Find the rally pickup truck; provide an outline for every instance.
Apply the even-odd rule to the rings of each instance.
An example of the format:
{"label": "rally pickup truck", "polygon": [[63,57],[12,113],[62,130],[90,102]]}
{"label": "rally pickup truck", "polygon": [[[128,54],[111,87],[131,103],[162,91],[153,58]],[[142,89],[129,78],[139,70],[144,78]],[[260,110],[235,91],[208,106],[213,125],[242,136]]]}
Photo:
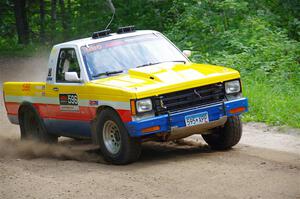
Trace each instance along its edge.
{"label": "rally pickup truck", "polygon": [[137,160],[141,152],[141,143],[148,141],[164,141],[177,140],[195,134],[200,134],[212,149],[221,150],[229,149],[238,143],[242,134],[242,126],[239,115],[248,110],[248,101],[242,95],[240,75],[236,70],[219,66],[192,63],[188,58],[190,51],[181,51],[163,35],[157,31],[143,30],[136,31],[132,26],[119,28],[115,34],[108,30],[94,32],[91,37],[72,41],[56,45],[52,48],[49,60],[46,82],[4,82],[4,101],[10,123],[20,124],[21,139],[33,139],[44,142],[52,143],[57,142],[59,136],[75,138],[87,138],[100,147],[102,153],[106,160],[114,164],[127,164]]}

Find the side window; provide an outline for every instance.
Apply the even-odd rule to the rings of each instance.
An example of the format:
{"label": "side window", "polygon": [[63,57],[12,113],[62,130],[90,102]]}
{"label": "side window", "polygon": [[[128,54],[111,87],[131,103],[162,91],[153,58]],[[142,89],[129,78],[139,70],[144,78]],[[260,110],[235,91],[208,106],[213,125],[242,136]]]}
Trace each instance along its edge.
{"label": "side window", "polygon": [[59,54],[57,66],[56,75],[56,82],[67,82],[64,77],[65,77],[65,72],[77,72],[78,77],[80,78],[80,68],[76,55],[75,49],[61,49]]}

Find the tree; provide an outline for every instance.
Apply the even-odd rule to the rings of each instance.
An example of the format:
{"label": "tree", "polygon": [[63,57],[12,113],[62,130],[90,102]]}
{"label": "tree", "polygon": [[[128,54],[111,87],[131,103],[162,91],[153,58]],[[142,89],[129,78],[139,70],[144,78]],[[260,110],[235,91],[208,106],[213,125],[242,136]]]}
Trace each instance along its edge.
{"label": "tree", "polygon": [[67,20],[65,8],[65,4],[64,0],[59,0],[60,8],[61,16],[61,20],[63,31],[63,35],[65,40],[67,37]]}
{"label": "tree", "polygon": [[27,16],[26,5],[26,0],[14,0],[14,10],[16,22],[16,26],[18,38],[18,43],[23,44],[28,44],[29,42],[29,28]]}
{"label": "tree", "polygon": [[45,4],[44,0],[40,0],[40,42],[43,43],[45,42]]}
{"label": "tree", "polygon": [[55,28],[56,24],[57,15],[56,10],[57,0],[51,0],[51,39],[53,43],[53,41],[55,32],[56,26]]}

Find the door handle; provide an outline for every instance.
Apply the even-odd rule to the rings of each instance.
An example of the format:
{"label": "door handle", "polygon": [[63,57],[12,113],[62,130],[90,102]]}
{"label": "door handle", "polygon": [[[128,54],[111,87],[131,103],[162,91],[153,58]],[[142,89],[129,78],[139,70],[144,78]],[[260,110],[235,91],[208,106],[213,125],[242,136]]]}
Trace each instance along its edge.
{"label": "door handle", "polygon": [[59,91],[59,88],[58,87],[54,87],[53,90],[54,91]]}

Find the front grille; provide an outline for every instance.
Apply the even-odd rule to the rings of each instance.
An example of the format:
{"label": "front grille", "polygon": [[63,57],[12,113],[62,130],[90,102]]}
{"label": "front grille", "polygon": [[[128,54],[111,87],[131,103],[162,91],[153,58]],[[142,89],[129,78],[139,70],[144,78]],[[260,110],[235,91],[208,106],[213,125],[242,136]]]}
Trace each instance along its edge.
{"label": "front grille", "polygon": [[223,101],[225,97],[225,93],[224,86],[222,83],[215,83],[217,84],[213,84],[205,86],[190,89],[169,93],[160,95],[154,99],[155,108],[156,110],[156,114],[159,115],[164,114],[168,112],[174,112],[179,110],[186,109],[193,107],[200,106],[204,105],[218,102]]}

